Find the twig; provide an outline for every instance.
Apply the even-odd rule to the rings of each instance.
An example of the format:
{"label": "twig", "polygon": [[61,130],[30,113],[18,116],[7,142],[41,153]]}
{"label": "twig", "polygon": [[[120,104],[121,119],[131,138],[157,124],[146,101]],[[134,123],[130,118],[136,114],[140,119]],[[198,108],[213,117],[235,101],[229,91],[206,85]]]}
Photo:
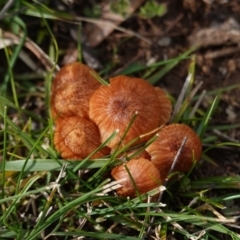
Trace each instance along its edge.
{"label": "twig", "polygon": [[236,47],[232,47],[221,49],[222,50],[212,51],[207,53],[203,56],[207,59],[214,59],[222,57],[229,55],[234,54],[240,51],[240,47],[238,46]]}

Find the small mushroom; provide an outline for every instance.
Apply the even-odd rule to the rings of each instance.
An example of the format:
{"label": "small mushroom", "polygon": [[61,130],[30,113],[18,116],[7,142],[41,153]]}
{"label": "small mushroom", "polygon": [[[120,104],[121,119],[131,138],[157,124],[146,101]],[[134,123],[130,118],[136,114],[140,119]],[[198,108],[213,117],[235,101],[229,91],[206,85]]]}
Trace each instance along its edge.
{"label": "small mushroom", "polygon": [[158,170],[152,162],[144,158],[140,158],[138,159],[133,159],[128,162],[125,164],[120,165],[112,169],[111,175],[115,180],[119,181],[122,186],[122,187],[117,190],[117,192],[119,196],[128,197],[136,197],[137,195],[136,189],[141,194],[143,194],[151,190],[160,186],[161,185],[160,174]]}
{"label": "small mushroom", "polygon": [[85,65],[78,62],[74,62],[67,65],[62,68],[57,74],[53,82],[52,88],[51,101],[51,107],[52,113],[54,118],[64,116],[73,116],[88,117],[89,105],[89,100],[93,93],[101,84],[95,79],[90,72],[94,72],[96,74],[94,70]]}
{"label": "small mushroom", "polygon": [[[144,80],[125,76],[118,76],[110,79],[110,84],[106,86],[102,86],[96,90],[90,99],[90,103],[89,117],[98,125],[100,132],[102,141],[104,141],[110,137],[112,133],[119,129],[118,136],[108,143],[108,147],[115,148],[120,141],[124,145],[128,143],[135,138],[141,135],[152,131],[162,124],[161,109],[162,106],[159,100],[159,95],[156,91],[155,88]],[[123,140],[122,138],[124,133],[135,115],[137,115]],[[148,137],[144,137],[135,144],[148,140],[151,136],[149,135]]]}
{"label": "small mushroom", "polygon": [[[56,119],[56,127],[54,135],[54,143],[56,150],[60,152],[62,158],[67,159],[78,159],[80,160],[86,157],[93,152],[96,148],[100,146],[100,136],[99,131],[95,123],[87,119],[80,117],[75,116],[73,117],[62,117]],[[104,147],[93,155],[91,158],[99,158],[109,154],[110,148]]]}
{"label": "small mushroom", "polygon": [[174,171],[186,172],[190,170],[194,162],[200,160],[202,150],[202,146],[201,141],[197,134],[188,126],[184,124],[171,124],[164,127],[158,132],[158,136],[156,140],[145,149],[150,154],[152,163],[153,162],[160,172],[163,181],[166,178],[170,169],[174,159],[181,145],[185,136],[187,138],[186,142],[175,166]]}

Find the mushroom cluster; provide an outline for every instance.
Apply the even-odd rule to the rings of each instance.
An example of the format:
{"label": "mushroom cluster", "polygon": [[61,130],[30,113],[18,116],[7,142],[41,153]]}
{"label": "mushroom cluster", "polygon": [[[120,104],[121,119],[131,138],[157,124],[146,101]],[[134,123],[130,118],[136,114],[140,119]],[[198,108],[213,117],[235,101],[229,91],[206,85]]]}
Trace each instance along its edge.
{"label": "mushroom cluster", "polygon": [[[51,110],[55,123],[56,127],[53,141],[56,149],[60,154],[62,158],[72,160],[83,159],[92,153],[101,143],[100,133],[98,127],[89,117],[89,101],[92,95],[101,85],[91,73],[97,74],[94,70],[83,64],[77,62],[73,62],[63,67],[57,74],[52,84],[51,105]],[[93,159],[102,157],[109,154],[111,150],[107,147],[104,147],[93,155],[90,157]]]}
{"label": "mushroom cluster", "polygon": [[[101,143],[106,143],[105,147],[101,149],[91,156],[91,159],[99,158],[108,154],[112,151],[125,146],[132,147],[147,141],[152,138],[158,128],[162,126],[157,132],[156,139],[141,154],[133,154],[135,157],[124,164],[114,167],[111,172],[112,177],[116,180],[120,180],[122,187],[116,191],[121,196],[135,197],[139,194],[145,193],[161,185],[167,177],[175,156],[180,148],[184,138],[187,138],[175,167],[174,171],[186,172],[190,170],[194,162],[200,159],[202,148],[200,139],[192,129],[186,125],[182,124],[171,124],[167,125],[171,116],[172,106],[170,101],[165,93],[161,88],[153,86],[142,79],[125,76],[118,76],[110,79],[109,85],[101,85],[92,74],[98,75],[92,69],[80,63],[71,63],[62,68],[58,73],[53,81],[51,101],[51,109],[55,122],[56,127],[54,137],[54,144],[57,151],[61,154],[62,158],[75,160],[85,158],[91,154]],[[115,138],[112,137],[115,132]]]}

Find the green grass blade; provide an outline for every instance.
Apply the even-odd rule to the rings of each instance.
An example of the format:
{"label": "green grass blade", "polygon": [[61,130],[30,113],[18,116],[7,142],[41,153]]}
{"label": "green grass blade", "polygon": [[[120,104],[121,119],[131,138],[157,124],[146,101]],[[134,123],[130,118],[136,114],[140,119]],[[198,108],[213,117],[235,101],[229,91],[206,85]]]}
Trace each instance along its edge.
{"label": "green grass blade", "polygon": [[158,81],[172,69],[184,59],[187,57],[189,57],[192,52],[196,50],[194,49],[190,49],[185,52],[178,57],[174,59],[174,61],[169,63],[166,65],[160,70],[155,73],[151,76],[147,78],[147,81],[151,84],[153,85]]}
{"label": "green grass blade", "polygon": [[[75,161],[69,160],[70,161],[57,159],[58,161],[53,160],[55,159],[28,159],[27,163],[26,165],[26,160],[19,160],[7,161],[5,164],[5,171],[14,171],[18,172],[22,171],[22,170],[25,165],[25,172],[46,171],[60,171],[62,166],[62,165],[66,164],[67,165],[67,169],[89,169],[100,168],[106,165],[107,164],[109,164],[109,166],[114,166],[119,164],[122,162],[119,160],[113,160],[110,164],[108,157],[107,159],[103,159],[87,160],[82,164],[80,168],[79,167],[79,161]],[[3,167],[3,163],[1,162],[0,161],[0,165],[1,169]]]}
{"label": "green grass blade", "polygon": [[212,104],[207,112],[204,117],[197,130],[197,134],[199,135],[202,140],[203,137],[205,132],[206,132],[210,119],[214,112],[214,111],[217,107],[219,103],[219,96],[216,96]]}

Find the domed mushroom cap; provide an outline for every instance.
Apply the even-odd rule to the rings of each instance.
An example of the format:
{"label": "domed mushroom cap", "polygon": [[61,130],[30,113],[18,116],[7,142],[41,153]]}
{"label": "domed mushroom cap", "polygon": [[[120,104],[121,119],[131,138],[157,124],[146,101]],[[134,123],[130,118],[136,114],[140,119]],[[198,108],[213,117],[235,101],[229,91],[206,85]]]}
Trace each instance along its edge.
{"label": "domed mushroom cap", "polygon": [[167,96],[165,92],[159,87],[155,87],[155,92],[156,92],[161,106],[160,109],[161,112],[159,125],[163,125],[167,123],[170,119],[172,110],[172,105],[170,100]]}
{"label": "domed mushroom cap", "polygon": [[[136,190],[132,181],[131,178],[133,179],[136,187],[139,193],[143,194],[151,190],[160,186],[161,184],[160,178],[160,174],[158,170],[152,162],[144,158],[140,158],[138,159],[133,159],[126,163],[127,164],[120,165],[112,169],[111,176],[116,180],[123,180],[119,183],[123,186],[117,190],[118,195],[125,197],[130,196],[128,197],[133,197],[137,196]],[[129,171],[131,175],[131,177],[130,177],[128,172]],[[126,167],[129,170],[127,172]]]}
{"label": "domed mushroom cap", "polygon": [[197,135],[191,128],[184,124],[171,124],[166,126],[159,131],[157,139],[145,149],[151,155],[151,160],[159,170],[161,175],[165,180],[175,157],[183,141],[184,137],[187,137],[187,140],[182,151],[175,167],[174,171],[186,172],[190,170],[194,162],[199,160],[201,156],[202,148],[201,140]]}
{"label": "domed mushroom cap", "polygon": [[62,68],[57,74],[53,82],[52,88],[51,101],[51,106],[53,117],[65,116],[74,116],[87,117],[89,109],[89,100],[93,93],[101,84],[94,78],[90,72],[95,72],[94,70],[83,64],[76,62],[67,65]]}
{"label": "domed mushroom cap", "polygon": [[[154,87],[145,81],[141,79],[124,76],[119,76],[114,78],[110,79],[110,84],[106,86],[102,86],[94,92],[90,100],[90,104],[89,117],[98,125],[100,132],[102,141],[105,141],[115,130],[119,129],[118,136],[113,139],[108,145],[109,147],[113,148],[117,145],[134,116],[137,112],[137,116],[127,134],[121,143],[124,145],[140,135],[151,131],[158,127],[161,117],[161,105]],[[142,139],[144,142],[146,139]]]}
{"label": "domed mushroom cap", "polygon": [[[98,147],[100,146],[100,136],[99,131],[95,123],[91,121],[84,118],[78,117],[64,117],[56,119],[56,127],[54,137],[54,144],[57,151],[61,154],[62,158],[67,159],[78,159],[80,160],[86,157],[91,153]],[[91,157],[92,159],[101,157],[109,154],[110,149],[106,147],[96,153]]]}

